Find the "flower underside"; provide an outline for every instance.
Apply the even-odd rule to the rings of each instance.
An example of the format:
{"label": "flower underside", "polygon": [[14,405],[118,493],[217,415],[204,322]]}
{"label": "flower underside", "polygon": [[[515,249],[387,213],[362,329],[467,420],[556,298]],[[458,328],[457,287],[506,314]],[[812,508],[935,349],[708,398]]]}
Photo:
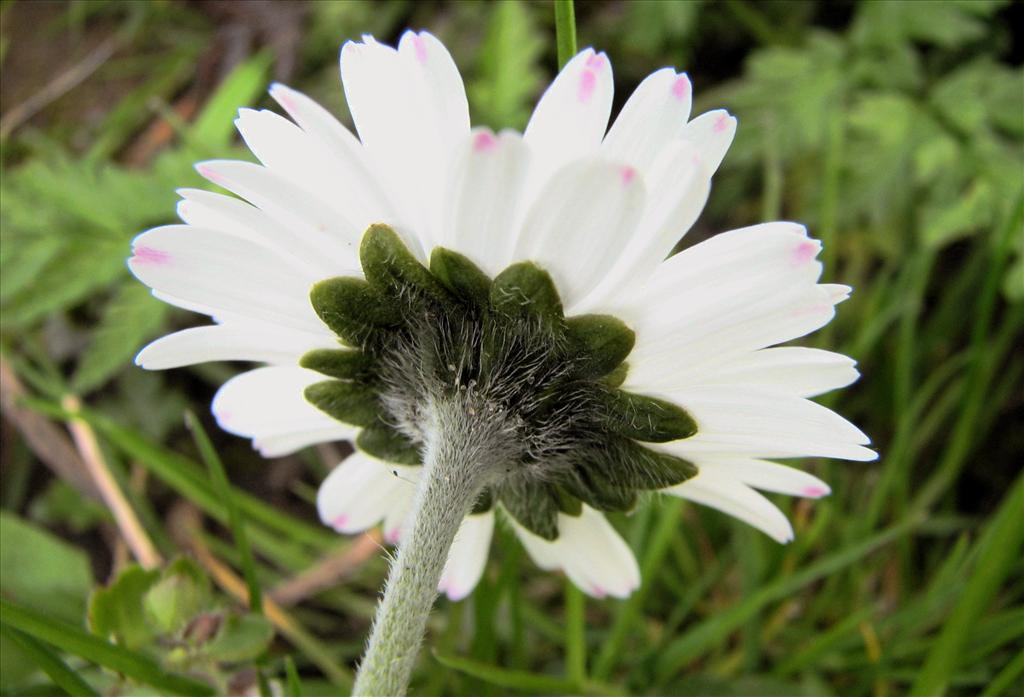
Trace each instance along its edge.
{"label": "flower underside", "polygon": [[560,297],[548,273],[530,262],[515,263],[491,279],[463,255],[440,247],[433,250],[428,268],[419,262],[390,227],[374,224],[365,234],[359,252],[365,278],[339,277],[317,283],[310,294],[314,310],[347,348],[313,350],[302,357],[301,365],[333,378],[307,387],[306,399],[333,418],[363,428],[355,443],[363,451],[387,461],[411,465],[420,464],[422,448],[431,427],[432,404],[457,404],[470,418],[491,424],[491,432],[502,434],[500,473],[486,489],[474,512],[483,512],[499,502],[519,523],[549,541],[558,537],[557,514],[579,515],[582,502],[602,511],[631,510],[640,491],[660,489],[683,482],[698,472],[693,463],[640,445],[684,439],[697,433],[696,423],[683,409],[666,401],[619,390],[628,370],[626,359],[634,344],[634,333],[616,318],[604,315],[564,316]]}

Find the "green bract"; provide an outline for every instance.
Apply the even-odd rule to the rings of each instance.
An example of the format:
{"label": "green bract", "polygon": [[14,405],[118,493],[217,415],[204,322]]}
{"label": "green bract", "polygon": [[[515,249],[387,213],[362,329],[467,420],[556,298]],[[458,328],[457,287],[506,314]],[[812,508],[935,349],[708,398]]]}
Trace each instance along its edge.
{"label": "green bract", "polygon": [[300,363],[331,378],[306,388],[306,399],[339,421],[363,427],[355,446],[376,458],[400,464],[419,465],[423,434],[429,431],[426,414],[433,400],[461,400],[471,415],[499,421],[514,432],[522,450],[512,454],[513,467],[478,500],[475,512],[485,511],[498,502],[523,526],[549,541],[558,536],[558,514],[580,515],[582,502],[605,512],[632,509],[639,492],[675,485],[697,474],[694,464],[641,445],[691,437],[698,427],[686,410],[664,400],[619,390],[628,370],[626,360],[636,340],[633,331],[617,318],[604,315],[564,316],[561,299],[549,274],[533,262],[515,263],[491,279],[465,256],[439,247],[433,251],[428,269],[412,255],[395,231],[384,225],[372,225],[364,235],[359,254],[366,279],[334,278],[315,284],[310,296],[317,313],[337,335],[346,348],[311,350]]}

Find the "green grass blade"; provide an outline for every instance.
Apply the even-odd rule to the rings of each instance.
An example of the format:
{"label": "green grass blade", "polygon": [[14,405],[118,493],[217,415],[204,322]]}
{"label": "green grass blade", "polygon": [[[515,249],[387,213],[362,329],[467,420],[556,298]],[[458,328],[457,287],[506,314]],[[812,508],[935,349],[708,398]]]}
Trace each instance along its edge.
{"label": "green grass blade", "polygon": [[28,608],[19,606],[0,598],[0,621],[36,639],[47,643],[84,659],[115,671],[140,682],[174,694],[194,696],[215,695],[214,690],[208,685],[185,677],[168,674],[163,668],[147,657],[137,654],[84,631],[78,627],[51,618]]}
{"label": "green grass blade", "polygon": [[533,693],[578,694],[582,692],[580,682],[522,671],[508,670],[445,654],[434,652],[435,658],[444,666],[491,684],[501,687]]}
{"label": "green grass blade", "polygon": [[1024,675],[1024,649],[1017,656],[1010,661],[989,683],[980,697],[999,697],[1004,694],[1016,684],[1019,685],[1020,678]]}
{"label": "green grass blade", "polygon": [[285,663],[286,685],[286,693],[287,697],[302,697],[302,693],[301,682],[294,662],[291,656],[285,656]]}
{"label": "green grass blade", "polygon": [[599,680],[606,680],[616,666],[616,661],[622,657],[622,647],[652,587],[652,581],[657,569],[664,559],[673,536],[679,535],[679,520],[683,507],[683,500],[675,497],[666,497],[660,504],[660,516],[650,537],[644,546],[644,556],[641,563],[641,574],[642,584],[626,601],[618,605],[613,623],[601,648],[593,668],[593,676]]}
{"label": "green grass blade", "polygon": [[829,576],[854,563],[881,547],[907,534],[921,523],[921,518],[915,517],[868,539],[849,546],[824,558],[793,575],[779,579],[725,612],[719,613],[690,629],[685,635],[669,644],[658,659],[656,667],[657,680],[662,683],[672,678],[693,659],[709,648],[721,645],[727,636],[741,626],[767,604],[782,599],[806,585]]}
{"label": "green grass blade", "polygon": [[23,652],[59,687],[73,697],[98,697],[99,693],[95,691],[74,671],[70,669],[62,659],[45,645],[27,634],[16,630],[4,624],[0,624],[0,634],[7,638]]}
{"label": "green grass blade", "polygon": [[1014,562],[1020,558],[1020,552],[1024,539],[1024,527],[1020,524],[1024,516],[1024,475],[1020,475],[978,543],[979,555],[972,574],[960,598],[944,626],[913,686],[911,697],[929,697],[945,694],[962,657],[967,639],[973,626],[989,606],[1010,572]]}
{"label": "green grass blade", "polygon": [[234,490],[229,481],[222,462],[205,431],[193,412],[189,411],[185,415],[186,424],[192,434],[201,456],[207,465],[214,488],[226,507],[231,530],[240,557],[241,565],[248,592],[249,607],[254,612],[263,613],[262,593],[256,574],[255,564],[246,533],[244,521],[237,505]]}
{"label": "green grass blade", "polygon": [[565,579],[566,627],[565,626],[566,677],[571,681],[578,684],[582,683],[586,678],[585,606],[585,598],[583,594],[569,579]]}

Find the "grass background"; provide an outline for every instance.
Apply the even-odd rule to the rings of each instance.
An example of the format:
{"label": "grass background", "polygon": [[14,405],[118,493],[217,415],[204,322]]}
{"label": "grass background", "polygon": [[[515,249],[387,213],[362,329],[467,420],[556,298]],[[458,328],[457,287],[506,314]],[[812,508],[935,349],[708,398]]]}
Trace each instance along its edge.
{"label": "grass background", "polygon": [[[871,434],[882,456],[874,463],[804,462],[833,486],[833,496],[818,502],[778,500],[795,522],[797,540],[784,548],[718,512],[656,499],[615,520],[640,559],[645,585],[627,602],[585,599],[556,575],[537,571],[506,530],[500,532],[483,582],[466,602],[439,601],[413,687],[415,694],[856,695],[1020,695],[1024,677],[1024,165],[1024,4],[990,0],[836,2],[579,2],[576,9],[580,45],[603,48],[614,61],[618,107],[644,75],[667,64],[689,71],[698,111],[725,106],[739,117],[739,133],[688,244],[722,230],[780,217],[804,222],[825,244],[826,280],[855,286],[834,323],[802,343],[837,349],[859,359],[864,378],[825,400]],[[190,163],[213,157],[245,157],[231,125],[238,106],[271,106],[264,89],[273,78],[305,90],[347,120],[335,65],[341,41],[367,32],[391,41],[407,26],[429,29],[447,42],[466,78],[475,123],[521,128],[556,66],[553,11],[548,2],[3,2],[0,6],[0,163],[0,344],[3,366],[3,427],[0,460],[0,694],[127,694],[267,694],[276,681],[291,695],[335,694],[349,684],[386,567],[372,536],[340,539],[317,525],[311,503],[317,485],[345,451],[330,445],[269,462],[212,425],[207,406],[215,388],[241,366],[216,364],[153,374],[130,365],[136,349],[155,336],[202,321],[157,302],[125,270],[130,238],[143,229],[172,221],[177,187],[202,185]],[[124,528],[99,501],[89,462],[108,475],[162,561],[150,572],[133,566]],[[244,597],[259,592],[266,603],[249,612]]]}

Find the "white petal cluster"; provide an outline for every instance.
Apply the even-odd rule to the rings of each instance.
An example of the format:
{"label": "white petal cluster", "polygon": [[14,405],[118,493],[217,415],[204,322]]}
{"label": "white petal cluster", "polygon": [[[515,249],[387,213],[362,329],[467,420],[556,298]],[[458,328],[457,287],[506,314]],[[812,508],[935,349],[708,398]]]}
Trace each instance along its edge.
{"label": "white petal cluster", "polygon": [[[207,361],[238,360],[269,364],[227,381],[214,399],[213,410],[222,428],[249,438],[266,457],[280,456],[319,442],[353,438],[355,430],[323,414],[304,399],[303,389],[324,376],[297,366],[301,356],[312,349],[337,347],[337,339],[312,310],[308,294],[313,283],[335,276],[362,276],[357,252],[363,231],[372,223],[387,223],[423,261],[437,245],[463,253],[492,276],[518,260],[534,261],[552,274],[568,314],[612,313],[636,331],[625,389],[674,401],[699,424],[696,437],[655,446],[696,463],[698,476],[664,491],[739,517],[782,543],[793,538],[790,522],[759,490],[811,498],[830,491],[818,478],[767,459],[818,456],[867,461],[876,457],[860,429],[809,398],[849,384],[859,377],[852,359],[817,349],[772,346],[804,336],[828,323],[849,288],[820,283],[819,245],[798,223],[769,223],[723,233],[665,259],[698,216],[736,128],[736,119],[720,109],[690,119],[691,87],[687,75],[663,68],[642,81],[609,128],[613,92],[612,67],[606,55],[587,48],[569,62],[542,96],[524,133],[472,128],[462,79],[446,48],[431,34],[407,32],[395,49],[369,38],[345,44],[340,55],[344,91],[359,138],[310,98],[279,84],[270,93],[291,119],[269,111],[242,110],[235,123],[260,164],[232,161],[201,162],[198,172],[235,196],[182,189],[178,212],[183,224],[155,228],[136,238],[130,268],[163,301],[212,317],[215,324],[173,333],[144,348],[136,361],[147,369],[164,369]],[[634,555],[601,513],[585,505],[580,516],[559,515],[559,538],[551,543],[514,524],[517,534],[538,566],[561,570],[590,595],[624,597],[641,582]],[[419,468],[386,463],[358,451],[335,469],[321,487],[317,505],[323,522],[346,534],[383,523],[387,540],[397,541],[415,489]],[[465,518],[440,582],[452,599],[468,595],[481,576],[494,526],[494,511]]]}

